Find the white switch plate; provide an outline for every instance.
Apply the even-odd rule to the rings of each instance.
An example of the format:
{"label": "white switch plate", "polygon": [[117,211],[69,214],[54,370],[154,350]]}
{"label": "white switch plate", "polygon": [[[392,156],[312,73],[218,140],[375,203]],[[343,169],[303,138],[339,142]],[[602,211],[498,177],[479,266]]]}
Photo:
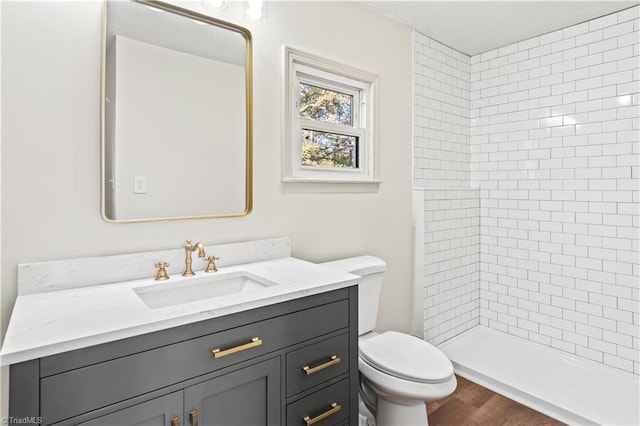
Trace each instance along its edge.
{"label": "white switch plate", "polygon": [[134,176],[134,184],[133,193],[136,194],[147,194],[146,176]]}

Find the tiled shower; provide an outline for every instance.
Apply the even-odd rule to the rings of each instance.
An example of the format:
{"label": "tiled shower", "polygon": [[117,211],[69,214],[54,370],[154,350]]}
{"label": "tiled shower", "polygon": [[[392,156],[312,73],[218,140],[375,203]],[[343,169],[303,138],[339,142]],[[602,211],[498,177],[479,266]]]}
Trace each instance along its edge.
{"label": "tiled shower", "polygon": [[640,83],[640,5],[636,7],[471,57],[463,54],[421,34],[414,33],[414,178],[414,184],[424,193],[424,337],[436,345],[479,324],[635,374],[640,374]]}

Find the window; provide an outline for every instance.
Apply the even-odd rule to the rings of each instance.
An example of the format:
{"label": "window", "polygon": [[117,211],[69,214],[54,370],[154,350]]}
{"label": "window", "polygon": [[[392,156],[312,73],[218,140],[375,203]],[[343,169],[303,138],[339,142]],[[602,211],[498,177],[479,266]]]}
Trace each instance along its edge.
{"label": "window", "polygon": [[376,76],[350,67],[287,48],[286,53],[285,116],[283,177],[284,183],[359,184],[350,188],[366,189],[360,184],[377,186],[374,163],[375,145],[375,128],[374,124]]}

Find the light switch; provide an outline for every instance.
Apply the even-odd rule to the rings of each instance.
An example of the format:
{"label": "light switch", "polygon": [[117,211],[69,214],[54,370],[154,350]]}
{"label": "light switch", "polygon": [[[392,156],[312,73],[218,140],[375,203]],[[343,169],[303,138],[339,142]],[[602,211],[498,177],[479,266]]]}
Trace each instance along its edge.
{"label": "light switch", "polygon": [[134,176],[134,186],[133,193],[136,194],[147,194],[146,176]]}

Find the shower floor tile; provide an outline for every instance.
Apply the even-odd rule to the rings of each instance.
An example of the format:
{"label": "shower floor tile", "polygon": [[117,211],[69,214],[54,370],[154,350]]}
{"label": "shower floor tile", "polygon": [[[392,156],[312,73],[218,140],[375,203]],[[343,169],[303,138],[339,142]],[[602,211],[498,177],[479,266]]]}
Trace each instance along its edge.
{"label": "shower floor tile", "polygon": [[449,397],[440,401],[429,403],[428,408],[429,426],[450,426],[479,425],[496,426],[500,425],[537,426],[559,426],[565,424],[547,416],[476,384],[462,377],[457,376],[458,383],[456,391]]}

